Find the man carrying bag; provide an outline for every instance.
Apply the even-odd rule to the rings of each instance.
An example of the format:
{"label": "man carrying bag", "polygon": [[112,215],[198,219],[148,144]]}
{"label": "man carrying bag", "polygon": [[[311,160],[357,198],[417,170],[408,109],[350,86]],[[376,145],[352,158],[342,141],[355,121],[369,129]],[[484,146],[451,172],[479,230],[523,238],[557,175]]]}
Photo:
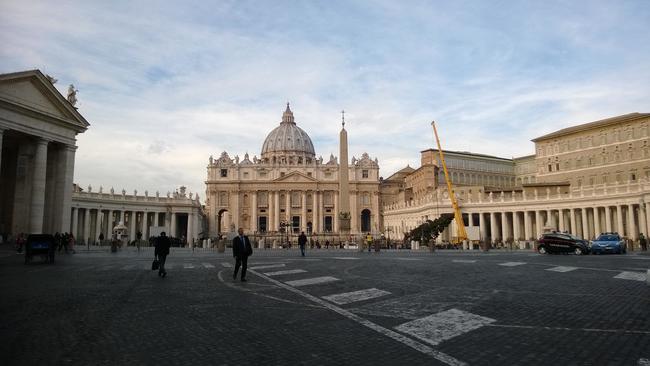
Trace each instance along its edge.
{"label": "man carrying bag", "polygon": [[[165,262],[166,258],[170,251],[171,243],[170,239],[167,237],[165,232],[161,232],[160,237],[156,238],[155,245],[155,255],[159,263],[158,274],[161,278],[166,276],[166,271],[164,267]],[[152,263],[152,268],[154,267],[155,263],[156,262]]]}

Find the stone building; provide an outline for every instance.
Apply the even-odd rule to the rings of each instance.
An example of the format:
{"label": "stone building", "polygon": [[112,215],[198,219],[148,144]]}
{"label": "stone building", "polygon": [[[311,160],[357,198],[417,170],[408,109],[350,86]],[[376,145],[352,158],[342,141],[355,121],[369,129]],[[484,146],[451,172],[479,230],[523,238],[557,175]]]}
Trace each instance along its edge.
{"label": "stone building", "polygon": [[76,145],[76,135],[85,131],[90,125],[74,106],[76,99],[72,85],[67,100],[53,85],[53,81],[37,70],[0,74],[0,233],[8,234],[29,233],[49,233],[69,231],[71,223],[71,203]]}
{"label": "stone building", "polygon": [[[633,240],[637,240],[639,233],[647,234],[650,224],[647,213],[650,189],[650,159],[648,148],[650,114],[633,113],[563,129],[534,139],[536,154],[511,160],[510,177],[506,175],[503,181],[510,184],[493,187],[481,181],[473,181],[469,171],[469,182],[458,175],[454,185],[466,226],[480,226],[480,239],[496,243],[529,241],[538,238],[545,229],[568,231],[578,236],[591,239],[601,232],[616,231]],[[441,185],[431,194],[419,199],[407,200],[385,205],[382,209],[385,230],[401,236],[426,220],[452,212],[447,188]]]}
{"label": "stone building", "polygon": [[[215,160],[211,155],[207,168],[206,191],[206,214],[208,218],[210,237],[231,232],[242,226],[247,233],[268,234],[278,233],[283,227],[289,227],[292,232],[330,233],[337,234],[349,231],[339,227],[339,216],[345,206],[349,206],[350,224],[349,234],[379,231],[379,189],[378,162],[365,153],[359,158],[353,157],[347,169],[348,176],[346,188],[340,180],[342,165],[333,154],[326,161],[317,156],[311,139],[296,123],[288,103],[279,125],[271,131],[263,142],[260,157],[246,155],[241,159],[224,152]],[[347,156],[346,131],[342,128],[341,156]],[[345,189],[350,189],[346,198]]]}

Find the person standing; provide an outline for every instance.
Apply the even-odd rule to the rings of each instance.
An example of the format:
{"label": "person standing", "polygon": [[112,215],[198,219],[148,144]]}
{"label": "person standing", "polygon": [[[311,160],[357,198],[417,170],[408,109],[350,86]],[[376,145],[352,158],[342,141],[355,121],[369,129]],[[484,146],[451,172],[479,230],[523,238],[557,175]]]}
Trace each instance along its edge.
{"label": "person standing", "polygon": [[371,234],[369,233],[367,233],[366,240],[368,248],[368,252],[370,253],[371,252],[371,248],[373,240],[373,238]]}
{"label": "person standing", "polygon": [[241,281],[246,283],[247,258],[253,253],[251,244],[249,238],[243,234],[243,228],[238,228],[238,235],[233,240],[233,256],[236,260],[235,267],[233,275],[233,280],[235,280],[240,267],[240,265],[242,269],[241,276]]}
{"label": "person standing", "polygon": [[170,251],[171,243],[169,237],[167,237],[165,232],[161,232],[160,236],[155,240],[155,255],[159,262],[159,270],[158,274],[161,278],[166,276],[166,271],[164,267],[166,260],[166,258]]}
{"label": "person standing", "polygon": [[305,254],[305,247],[307,242],[307,238],[304,232],[304,231],[299,235],[298,239],[298,243],[301,251],[301,254],[304,258]]}
{"label": "person standing", "polygon": [[642,232],[641,234],[640,232],[639,236],[639,240],[642,251],[647,251],[647,240]]}

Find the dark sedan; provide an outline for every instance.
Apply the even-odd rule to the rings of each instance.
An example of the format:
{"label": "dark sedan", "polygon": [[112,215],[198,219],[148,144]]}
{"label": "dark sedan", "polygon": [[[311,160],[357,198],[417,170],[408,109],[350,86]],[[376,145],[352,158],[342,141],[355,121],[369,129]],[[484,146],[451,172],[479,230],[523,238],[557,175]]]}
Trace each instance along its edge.
{"label": "dark sedan", "polygon": [[540,254],[565,253],[573,253],[577,255],[588,254],[590,249],[587,241],[576,237],[567,233],[552,232],[548,233],[544,233],[540,239],[539,238],[537,249]]}

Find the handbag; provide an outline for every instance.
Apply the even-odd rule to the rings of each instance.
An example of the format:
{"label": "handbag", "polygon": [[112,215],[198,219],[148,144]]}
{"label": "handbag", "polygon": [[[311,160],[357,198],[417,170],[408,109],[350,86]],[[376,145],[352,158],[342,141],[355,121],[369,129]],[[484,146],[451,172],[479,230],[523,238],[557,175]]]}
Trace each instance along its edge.
{"label": "handbag", "polygon": [[153,270],[158,270],[159,268],[160,263],[158,259],[154,259],[152,263],[151,268]]}

